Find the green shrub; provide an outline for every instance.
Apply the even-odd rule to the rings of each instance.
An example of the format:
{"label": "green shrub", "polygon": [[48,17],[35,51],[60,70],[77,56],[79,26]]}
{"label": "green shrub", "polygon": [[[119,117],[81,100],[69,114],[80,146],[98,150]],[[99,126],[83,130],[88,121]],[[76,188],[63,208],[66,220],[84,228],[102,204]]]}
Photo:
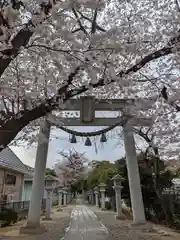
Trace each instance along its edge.
{"label": "green shrub", "polygon": [[1,208],[0,215],[0,221],[3,222],[1,226],[4,227],[4,226],[8,226],[12,223],[13,223],[17,222],[18,218],[18,216],[17,211],[16,213],[13,209],[3,208],[2,210]]}
{"label": "green shrub", "polygon": [[112,209],[111,208],[111,203],[109,202],[105,202],[105,208],[108,210]]}
{"label": "green shrub", "polygon": [[58,200],[55,200],[52,202],[52,206],[57,206],[58,204]]}

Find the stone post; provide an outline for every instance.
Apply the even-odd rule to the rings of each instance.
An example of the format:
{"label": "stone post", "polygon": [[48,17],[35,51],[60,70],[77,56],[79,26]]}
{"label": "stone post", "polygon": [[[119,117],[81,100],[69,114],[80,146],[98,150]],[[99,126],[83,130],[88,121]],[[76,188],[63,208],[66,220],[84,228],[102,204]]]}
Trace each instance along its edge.
{"label": "stone post", "polygon": [[101,210],[106,210],[105,205],[105,198],[106,184],[102,183],[99,185],[101,196]]}
{"label": "stone post", "polygon": [[90,202],[89,191],[86,192],[88,204],[90,204]]}
{"label": "stone post", "polygon": [[89,192],[88,196],[89,200],[89,204],[91,204],[91,196]]}
{"label": "stone post", "polygon": [[94,188],[95,198],[95,203],[96,207],[99,207],[98,200],[99,191],[98,187],[96,187]]}
{"label": "stone post", "polygon": [[141,188],[137,158],[136,153],[135,142],[133,134],[133,130],[131,125],[132,124],[128,123],[123,126],[124,140],[124,144],[126,155],[126,159],[128,175],[130,192],[131,200],[133,215],[133,224],[136,225],[140,225],[145,223],[145,217],[143,201]]}
{"label": "stone post", "polygon": [[92,196],[90,190],[89,193],[89,204],[92,204]]}
{"label": "stone post", "polygon": [[92,204],[95,205],[95,194],[93,189],[92,192]]}
{"label": "stone post", "polygon": [[115,198],[116,202],[116,210],[117,216],[116,214],[116,219],[122,220],[126,219],[125,218],[122,212],[121,194],[121,190],[122,188],[121,183],[122,179],[120,175],[119,174],[115,176],[112,179],[114,182]]}
{"label": "stone post", "polygon": [[72,201],[72,193],[69,193],[69,203],[73,202]]}
{"label": "stone post", "polygon": [[69,204],[71,200],[71,193],[69,191],[67,194],[67,204]]}
{"label": "stone post", "polygon": [[45,218],[44,216],[43,220],[52,220],[51,214],[52,208],[52,197],[53,189],[50,187],[46,187],[46,189],[45,189],[47,193],[46,204],[46,209]]}
{"label": "stone post", "polygon": [[63,204],[64,207],[67,206],[67,194],[68,188],[64,187],[63,190],[64,201]]}
{"label": "stone post", "polygon": [[26,226],[22,227],[20,230],[21,233],[29,234],[40,233],[45,231],[44,227],[40,226],[40,222],[41,210],[42,200],[44,192],[44,175],[46,166],[48,149],[50,132],[50,125],[48,121],[44,120],[45,121],[41,124],[40,128],[36,158],[34,173],[33,180],[32,193],[31,197],[29,210],[28,214],[28,218]]}
{"label": "stone post", "polygon": [[58,189],[58,210],[56,211],[62,211],[62,197],[63,191],[61,187]]}
{"label": "stone post", "polygon": [[[70,198],[71,203],[73,200],[73,193],[71,193]],[[84,196],[83,199],[84,201]]]}
{"label": "stone post", "polygon": [[70,191],[68,194],[68,204],[70,204],[72,199],[72,195]]}
{"label": "stone post", "polygon": [[67,192],[67,200],[66,201],[68,202],[66,202],[68,206],[69,202],[69,192]]}
{"label": "stone post", "polygon": [[90,197],[90,204],[93,205],[93,190],[91,190],[89,191]]}

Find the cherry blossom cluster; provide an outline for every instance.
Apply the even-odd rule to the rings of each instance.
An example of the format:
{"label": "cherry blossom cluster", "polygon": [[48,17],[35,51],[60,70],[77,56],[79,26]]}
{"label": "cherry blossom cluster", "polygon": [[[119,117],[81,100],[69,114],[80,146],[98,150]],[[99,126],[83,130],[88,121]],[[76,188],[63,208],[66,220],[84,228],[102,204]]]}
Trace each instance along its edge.
{"label": "cherry blossom cluster", "polygon": [[86,158],[84,153],[80,153],[74,150],[74,149],[67,152],[62,152],[60,153],[63,158],[64,159],[59,160],[55,165],[55,171],[57,175],[59,183],[64,186],[68,186],[78,179],[83,173],[86,167],[85,166],[85,165],[88,161],[88,159]]}
{"label": "cherry blossom cluster", "polygon": [[[178,112],[180,87],[179,82],[180,73],[179,68],[179,43],[180,39],[179,6],[176,1],[164,0],[157,1],[143,0],[137,2],[131,1],[96,1],[74,0],[64,1],[59,1],[35,2],[13,1],[2,4],[0,28],[2,33],[0,37],[1,46],[0,65],[0,131],[3,131],[3,139],[10,141],[5,132],[12,131],[13,127],[9,127],[15,120],[18,127],[14,135],[29,123],[51,111],[61,112],[68,99],[83,94],[94,95],[98,98],[105,98],[142,99],[138,101],[132,101],[124,107],[123,112],[139,117],[151,117],[153,123],[151,127],[153,138],[152,144],[156,144],[164,155],[173,156],[178,151],[179,131],[179,119]],[[168,96],[162,95],[162,89],[167,88]],[[0,137],[0,145],[3,143]]]}

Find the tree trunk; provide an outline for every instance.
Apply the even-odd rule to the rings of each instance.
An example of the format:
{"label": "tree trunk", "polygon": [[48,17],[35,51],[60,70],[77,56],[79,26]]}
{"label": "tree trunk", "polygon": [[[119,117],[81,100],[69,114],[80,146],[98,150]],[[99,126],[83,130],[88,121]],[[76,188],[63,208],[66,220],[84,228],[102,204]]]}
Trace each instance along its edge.
{"label": "tree trunk", "polygon": [[169,210],[168,212],[167,207],[164,202],[161,190],[159,184],[160,171],[159,166],[160,161],[158,148],[156,147],[154,148],[153,148],[155,155],[154,172],[155,173],[154,184],[156,194],[159,199],[162,208],[164,213],[166,222],[168,223],[171,221],[171,217],[173,216],[169,216]]}
{"label": "tree trunk", "polygon": [[14,117],[8,120],[7,120],[5,124],[0,126],[0,133],[1,131],[0,138],[0,152],[5,148],[6,148],[9,143],[13,140],[20,131],[32,121],[44,116],[55,108],[55,105],[49,105],[45,103],[31,110],[27,111],[24,112],[21,117]]}
{"label": "tree trunk", "polygon": [[[0,58],[0,75],[1,77],[3,73],[13,59],[18,55],[21,46],[26,46],[26,45],[33,34],[34,33],[27,28],[23,29],[21,29],[17,35],[14,38],[11,42],[12,43],[12,47],[11,49],[7,49],[0,52],[3,54]],[[5,56],[6,58],[3,57]]]}

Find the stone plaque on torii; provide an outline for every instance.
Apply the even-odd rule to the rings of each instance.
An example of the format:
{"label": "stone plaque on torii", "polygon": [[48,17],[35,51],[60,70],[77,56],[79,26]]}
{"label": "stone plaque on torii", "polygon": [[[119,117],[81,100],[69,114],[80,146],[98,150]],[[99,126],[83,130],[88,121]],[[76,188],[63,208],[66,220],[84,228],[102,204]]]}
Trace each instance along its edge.
{"label": "stone plaque on torii", "polygon": [[[149,118],[141,118],[128,114],[120,116],[121,117],[99,118],[95,117],[95,111],[117,111],[126,112],[125,110],[129,109],[128,113],[130,113],[130,109],[138,103],[139,108],[144,110],[149,108],[155,101],[152,99],[103,99],[99,100],[91,96],[86,96],[79,99],[70,99],[66,104],[62,111],[80,111],[80,118],[71,118],[67,117],[61,118],[54,116],[47,117],[42,123],[40,127],[35,167],[35,171],[33,181],[32,194],[29,211],[27,225],[22,230],[22,232],[28,232],[28,229],[32,229],[29,232],[39,232],[43,231],[40,225],[41,201],[42,201],[44,185],[44,174],[46,166],[49,139],[51,126],[62,126],[62,118],[66,126],[109,126],[117,124],[123,127],[124,140],[124,144],[126,155],[126,160],[127,166],[131,200],[133,213],[133,220],[134,224],[145,224],[145,216],[140,181],[136,152],[135,143],[132,126],[150,126],[153,121]],[[144,102],[148,103],[150,104],[144,104]],[[47,141],[42,140],[46,138]]]}
{"label": "stone plaque on torii", "polygon": [[[78,99],[72,99],[68,100],[66,104],[63,108],[63,111],[79,111],[80,113],[80,117],[64,117],[60,119],[59,118],[55,116],[51,116],[51,121],[52,125],[54,125],[58,127],[58,125],[62,125],[62,120],[63,120],[66,126],[110,126],[115,124],[120,121],[120,116],[116,117],[109,117],[103,118],[95,117],[95,112],[98,111],[106,111],[111,112],[116,111],[123,112],[130,111],[130,110],[134,104],[134,107],[138,102],[138,105],[140,109],[144,109],[149,108],[149,104],[148,105],[147,103],[147,99],[144,100],[140,99],[134,100],[136,99],[127,99],[129,100],[121,99],[102,99],[100,100],[95,98],[91,96],[84,96],[86,97],[81,97]],[[133,126],[147,126],[151,125],[152,121],[150,118],[140,118],[140,119],[134,115],[129,114],[129,117]],[[149,102],[152,105],[154,101],[153,99],[148,99]],[[143,103],[146,101],[146,104]],[[54,122],[53,120],[54,117]],[[58,122],[59,119],[59,124]]]}

